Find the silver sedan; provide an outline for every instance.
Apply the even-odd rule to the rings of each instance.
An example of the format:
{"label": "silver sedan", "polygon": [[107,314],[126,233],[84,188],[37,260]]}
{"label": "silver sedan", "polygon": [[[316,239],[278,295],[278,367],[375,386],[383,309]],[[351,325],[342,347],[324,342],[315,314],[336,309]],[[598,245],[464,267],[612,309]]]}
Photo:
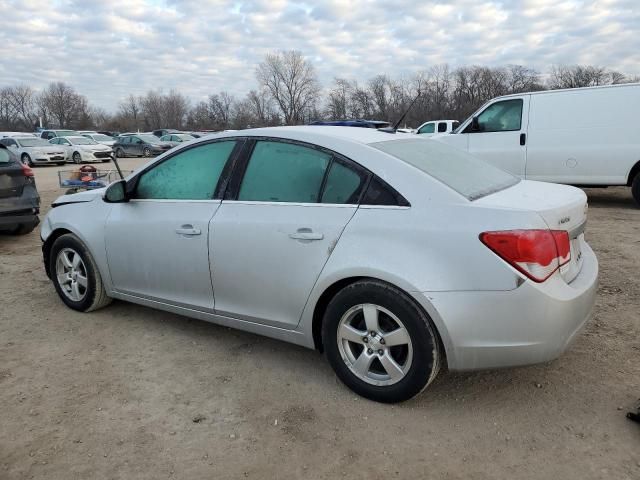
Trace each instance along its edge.
{"label": "silver sedan", "polygon": [[102,189],[59,197],[42,224],[44,265],[62,301],[72,309],[87,312],[101,308],[116,298],[268,336],[323,351],[340,379],[358,394],[384,403],[410,399],[433,381],[441,366],[462,370],[523,365],[551,360],[561,354],[588,320],[597,290],[598,260],[585,240],[586,194],[573,187],[525,181],[445,145],[422,138],[358,128],[309,126],[272,128],[221,133],[185,143],[151,161],[126,179]]}

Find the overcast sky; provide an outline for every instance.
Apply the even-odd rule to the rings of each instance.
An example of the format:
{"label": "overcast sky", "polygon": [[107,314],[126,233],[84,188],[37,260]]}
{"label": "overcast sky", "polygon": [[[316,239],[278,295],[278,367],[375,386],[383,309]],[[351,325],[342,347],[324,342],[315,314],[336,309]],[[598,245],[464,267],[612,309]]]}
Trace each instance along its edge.
{"label": "overcast sky", "polygon": [[469,64],[490,65],[523,64],[545,72],[551,64],[594,64],[640,76],[640,0],[565,1],[561,0],[506,0],[494,3],[477,0],[451,0],[442,2],[389,0],[316,1],[305,3],[283,0],[238,1],[208,0],[109,0],[95,1],[35,0],[0,0],[0,85],[26,83],[38,88],[51,81],[65,81],[87,96],[92,103],[112,111],[128,93],[141,94],[152,88],[167,91],[175,87],[195,101],[224,89],[239,96],[256,87],[255,66],[268,51],[297,48],[314,63],[324,87],[336,76],[365,80],[378,73],[402,76],[444,62],[454,67]]}

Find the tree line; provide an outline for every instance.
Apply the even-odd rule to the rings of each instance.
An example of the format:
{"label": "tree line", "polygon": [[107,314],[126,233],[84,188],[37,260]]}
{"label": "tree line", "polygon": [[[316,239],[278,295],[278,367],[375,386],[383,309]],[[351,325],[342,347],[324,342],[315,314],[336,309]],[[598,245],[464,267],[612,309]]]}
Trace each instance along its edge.
{"label": "tree line", "polygon": [[437,65],[407,77],[395,78],[383,73],[361,82],[337,76],[329,86],[322,88],[313,65],[299,51],[284,51],[266,55],[255,69],[256,86],[243,97],[236,97],[223,90],[209,95],[207,99],[194,104],[183,94],[176,90],[166,92],[151,90],[141,96],[130,95],[120,102],[117,111],[111,113],[91,105],[86,97],[64,82],[52,82],[40,92],[24,84],[0,87],[0,130],[33,130],[41,118],[45,127],[126,131],[151,130],[159,128],[223,130],[267,126],[305,124],[315,120],[333,120],[349,118],[360,118],[395,121],[401,117],[413,100],[418,98],[403,122],[407,125],[415,127],[427,120],[440,119],[464,119],[486,101],[500,95],[548,89],[571,88],[636,82],[640,79],[602,67],[587,65],[560,65],[551,67],[546,75],[525,66],[511,65],[501,67],[467,66],[452,68],[448,64]]}

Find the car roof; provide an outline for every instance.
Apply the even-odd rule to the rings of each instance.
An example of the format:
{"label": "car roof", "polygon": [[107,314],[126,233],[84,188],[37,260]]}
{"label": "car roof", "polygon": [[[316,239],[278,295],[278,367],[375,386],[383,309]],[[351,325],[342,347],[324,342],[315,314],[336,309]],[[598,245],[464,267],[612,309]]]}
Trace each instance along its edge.
{"label": "car roof", "polygon": [[[337,139],[344,140],[365,145],[387,141],[398,140],[406,137],[391,133],[369,128],[356,128],[344,126],[284,126],[282,127],[269,127],[226,132],[222,132],[213,135],[228,137],[249,136],[260,136],[296,139],[312,143],[330,139]],[[414,138],[420,138],[418,135]]]}

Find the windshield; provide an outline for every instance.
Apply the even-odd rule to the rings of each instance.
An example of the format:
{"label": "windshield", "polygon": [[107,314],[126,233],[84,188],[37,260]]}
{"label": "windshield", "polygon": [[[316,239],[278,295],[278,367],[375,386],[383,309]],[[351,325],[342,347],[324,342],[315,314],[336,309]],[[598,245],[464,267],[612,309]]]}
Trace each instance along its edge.
{"label": "windshield", "polygon": [[99,141],[111,141],[115,140],[113,138],[106,135],[101,134],[97,134],[92,136],[94,140]]}
{"label": "windshield", "polygon": [[420,139],[404,139],[374,143],[371,146],[391,155],[417,168],[438,180],[470,200],[474,200],[509,187],[519,182],[518,178],[462,151],[436,141]]}
{"label": "windshield", "polygon": [[159,142],[159,138],[154,135],[148,134],[144,135],[138,135],[137,137],[143,141],[147,143],[157,143]]}
{"label": "windshield", "polygon": [[72,144],[79,145],[94,145],[98,143],[94,141],[95,140],[89,138],[83,137],[75,137],[68,140],[70,140]]}
{"label": "windshield", "polygon": [[47,141],[43,139],[39,138],[15,138],[16,141],[20,146],[25,147],[48,146],[51,144]]}
{"label": "windshield", "polygon": [[77,135],[77,133],[76,131],[68,130],[56,130],[55,132],[58,137],[63,137]]}

